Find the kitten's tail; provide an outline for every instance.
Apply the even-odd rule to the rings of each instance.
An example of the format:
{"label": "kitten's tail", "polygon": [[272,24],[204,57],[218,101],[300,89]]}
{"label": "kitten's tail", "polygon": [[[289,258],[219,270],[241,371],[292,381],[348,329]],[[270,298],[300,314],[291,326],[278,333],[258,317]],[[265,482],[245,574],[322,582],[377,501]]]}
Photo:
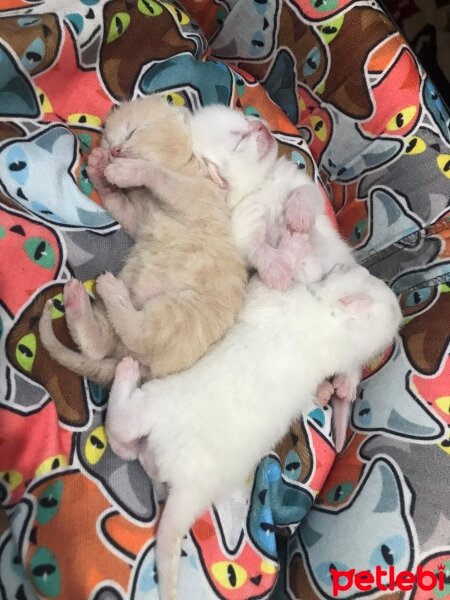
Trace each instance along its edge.
{"label": "kitten's tail", "polygon": [[64,367],[90,379],[102,385],[110,385],[114,379],[115,371],[118,360],[111,358],[107,358],[96,360],[88,357],[67,347],[58,340],[53,330],[51,315],[51,306],[46,303],[39,324],[39,328],[40,340],[52,358]]}
{"label": "kitten's tail", "polygon": [[159,600],[177,600],[177,580],[181,549],[181,541],[202,511],[206,507],[197,490],[187,488],[179,490],[170,490],[157,530],[156,556],[158,578]]}
{"label": "kitten's tail", "polygon": [[334,432],[336,453],[340,453],[343,449],[345,444],[347,429],[349,424],[351,413],[351,405],[349,400],[334,397],[332,406],[333,410],[332,420]]}

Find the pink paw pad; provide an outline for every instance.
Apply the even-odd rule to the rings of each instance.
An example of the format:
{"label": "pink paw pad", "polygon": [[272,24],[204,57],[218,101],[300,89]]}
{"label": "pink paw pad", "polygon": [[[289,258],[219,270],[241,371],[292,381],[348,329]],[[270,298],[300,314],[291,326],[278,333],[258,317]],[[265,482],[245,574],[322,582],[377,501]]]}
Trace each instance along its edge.
{"label": "pink paw pad", "polygon": [[353,402],[356,398],[357,387],[353,383],[349,377],[345,375],[336,375],[333,380],[333,384],[336,396],[339,398],[348,402]]}
{"label": "pink paw pad", "polygon": [[315,401],[317,405],[322,407],[328,405],[334,393],[334,387],[332,383],[328,381],[325,381],[319,385],[316,392]]}
{"label": "pink paw pad", "polygon": [[64,285],[63,297],[66,313],[73,317],[79,317],[82,313],[84,307],[90,302],[86,291],[82,283],[75,279],[73,279]]}

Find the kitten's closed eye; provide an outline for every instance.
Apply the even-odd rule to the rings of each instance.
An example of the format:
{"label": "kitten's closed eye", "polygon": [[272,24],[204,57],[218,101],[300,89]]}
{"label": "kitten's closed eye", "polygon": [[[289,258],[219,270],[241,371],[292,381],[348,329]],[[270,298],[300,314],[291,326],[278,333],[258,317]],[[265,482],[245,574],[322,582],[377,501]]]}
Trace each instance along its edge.
{"label": "kitten's closed eye", "polygon": [[130,140],[130,139],[137,130],[139,128],[133,128],[129,133],[127,132],[124,137],[123,137],[119,135],[119,140],[117,140],[117,136],[113,136],[116,140],[115,142],[110,138],[106,132],[103,135],[103,140],[109,148],[110,147],[114,145],[118,145]]}
{"label": "kitten's closed eye", "polygon": [[233,131],[235,132],[231,132],[232,146],[233,151],[235,151],[238,147],[244,138],[244,132],[240,131]]}
{"label": "kitten's closed eye", "polygon": [[127,136],[125,139],[125,141],[128,141],[137,130],[139,128],[134,128]]}
{"label": "kitten's closed eye", "polygon": [[237,131],[233,131],[231,132],[231,136],[233,140],[234,145],[233,146],[233,151],[237,150],[242,142],[246,139],[248,138],[251,133],[251,131],[241,130]]}

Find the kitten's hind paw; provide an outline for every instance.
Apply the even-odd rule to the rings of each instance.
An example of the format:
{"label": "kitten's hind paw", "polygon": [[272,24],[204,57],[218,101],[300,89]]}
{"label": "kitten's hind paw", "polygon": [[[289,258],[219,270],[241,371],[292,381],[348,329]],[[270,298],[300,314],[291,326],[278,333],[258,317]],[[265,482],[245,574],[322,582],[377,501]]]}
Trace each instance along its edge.
{"label": "kitten's hind paw", "polygon": [[271,288],[274,289],[284,290],[288,288],[292,278],[292,270],[290,264],[281,257],[279,259],[271,261],[264,270],[259,271],[261,278],[266,285]]}
{"label": "kitten's hind paw", "polygon": [[334,377],[332,382],[334,389],[334,393],[338,398],[347,402],[355,402],[357,394],[357,389],[358,381],[356,381],[354,377],[346,374],[339,374]]}
{"label": "kitten's hind paw", "polygon": [[316,391],[315,398],[315,402],[318,406],[322,407],[328,405],[334,393],[334,386],[330,381],[326,380],[319,385]]}
{"label": "kitten's hind paw", "polygon": [[66,318],[80,318],[84,309],[91,306],[90,305],[89,297],[82,283],[75,279],[72,279],[64,285],[63,295],[66,314]]}

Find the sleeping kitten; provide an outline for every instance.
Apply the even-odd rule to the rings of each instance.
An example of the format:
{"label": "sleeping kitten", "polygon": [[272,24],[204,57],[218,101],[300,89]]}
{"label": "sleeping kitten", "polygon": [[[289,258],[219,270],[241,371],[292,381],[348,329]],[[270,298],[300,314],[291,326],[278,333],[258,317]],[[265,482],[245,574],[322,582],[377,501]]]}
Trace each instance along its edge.
{"label": "sleeping kitten", "polygon": [[197,517],[210,505],[239,486],[263,455],[268,452],[285,433],[293,420],[309,408],[311,398],[320,382],[337,372],[347,372],[354,364],[360,367],[391,342],[400,324],[401,314],[395,295],[383,282],[372,276],[363,267],[347,265],[335,268],[323,281],[307,286],[296,282],[286,291],[270,289],[256,275],[249,284],[246,304],[232,330],[189,370],[165,378],[149,381],[139,388],[139,365],[132,358],[125,358],[118,366],[110,395],[106,419],[107,435],[113,451],[123,458],[130,460],[138,458],[149,475],[167,483],[169,492],[158,530],[157,547],[158,578],[161,600],[173,600],[176,596],[176,581],[181,540]]}
{"label": "sleeping kitten", "polygon": [[318,186],[290,160],[278,156],[275,139],[265,124],[260,120],[220,105],[211,105],[194,114],[192,121],[193,150],[195,155],[204,162],[215,182],[228,191],[227,201],[231,209],[233,233],[242,257],[246,262],[257,269],[261,279],[270,287],[286,289],[292,278],[307,283],[318,281],[337,264],[355,264],[351,250],[333,227],[325,213],[324,201]]}
{"label": "sleeping kitten", "polygon": [[[307,175],[299,171],[295,164],[284,157],[278,157],[276,141],[263,121],[220,105],[211,105],[195,113],[192,120],[193,150],[196,156],[204,162],[213,180],[222,188],[227,189],[227,201],[230,207],[233,233],[242,258],[250,265],[256,268],[262,280],[270,287],[285,289],[292,280],[308,283],[319,281],[337,264],[355,265],[355,260],[351,250],[333,226],[324,211],[324,201],[318,187]],[[361,376],[360,369],[352,368],[349,372],[340,374],[320,385],[317,394],[318,404],[325,405],[334,395],[333,416],[336,448],[338,452],[343,448],[350,412],[350,403],[354,401]]]}
{"label": "sleeping kitten", "polygon": [[233,242],[225,196],[208,177],[206,170],[192,154],[189,110],[167,104],[162,98],[150,97],[123,104],[107,117],[101,148],[94,150],[89,160],[89,174],[96,186],[106,207],[134,239],[135,243],[118,278],[108,273],[97,278],[96,290],[100,298],[92,306],[82,284],[73,279],[64,286],[64,301],[69,331],[82,352],[74,352],[61,344],[53,333],[50,304],[45,309],[40,322],[41,340],[53,358],[66,367],[102,384],[111,384],[118,359],[131,354],[143,367],[142,375],[158,377],[187,368],[205,353],[209,345],[220,339],[231,325],[244,300],[246,271]]}

